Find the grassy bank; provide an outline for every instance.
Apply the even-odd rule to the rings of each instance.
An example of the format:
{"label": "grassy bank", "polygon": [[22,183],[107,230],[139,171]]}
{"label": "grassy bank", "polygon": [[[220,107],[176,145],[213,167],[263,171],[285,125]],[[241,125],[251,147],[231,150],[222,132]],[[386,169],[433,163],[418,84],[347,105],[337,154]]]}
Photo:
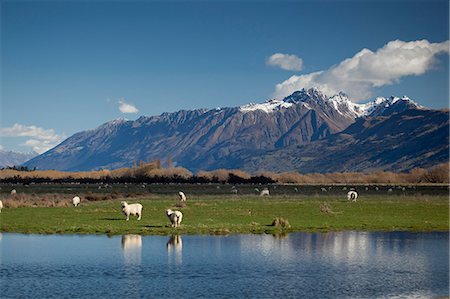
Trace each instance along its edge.
{"label": "grassy bank", "polygon": [[[175,229],[168,226],[169,222],[164,212],[166,208],[174,208],[174,198],[163,197],[138,200],[144,207],[142,220],[138,221],[134,217],[127,222],[121,212],[119,199],[94,202],[85,202],[79,207],[27,207],[3,209],[0,215],[0,231],[5,232],[32,233],[123,234],[133,233],[138,234],[217,234],[240,233],[274,233],[280,231],[290,232],[299,231],[326,231],[349,230],[380,231],[449,231],[448,198],[443,196],[398,197],[389,198],[372,196],[354,203],[327,197],[272,197],[263,199],[253,196],[235,198],[231,197],[205,197],[190,200],[185,208],[175,208],[183,211],[184,217],[181,228]],[[270,225],[277,216],[289,220],[290,228],[281,228]],[[137,200],[127,199],[129,203],[136,202]]]}

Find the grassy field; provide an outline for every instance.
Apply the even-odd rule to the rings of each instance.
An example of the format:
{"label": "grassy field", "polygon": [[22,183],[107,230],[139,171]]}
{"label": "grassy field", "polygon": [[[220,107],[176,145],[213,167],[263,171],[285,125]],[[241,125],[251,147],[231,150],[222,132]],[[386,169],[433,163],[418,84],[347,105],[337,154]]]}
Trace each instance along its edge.
{"label": "grassy field", "polygon": [[[268,198],[262,198],[255,196],[198,196],[189,200],[185,208],[176,208],[174,197],[161,195],[136,199],[126,198],[129,203],[140,202],[144,207],[142,220],[138,221],[135,217],[130,217],[130,221],[125,221],[125,217],[121,212],[120,199],[100,201],[84,202],[78,207],[33,207],[5,208],[0,215],[0,232],[35,233],[118,234],[217,234],[240,233],[272,233],[302,231],[316,232],[321,231],[356,230],[365,231],[449,231],[449,203],[448,196],[416,196],[406,197],[367,196],[355,203],[348,202],[340,197],[326,196],[272,196]],[[182,226],[176,229],[169,227],[169,221],[165,214],[166,208],[179,209],[184,215]],[[290,227],[281,228],[270,225],[277,216],[288,220]]]}

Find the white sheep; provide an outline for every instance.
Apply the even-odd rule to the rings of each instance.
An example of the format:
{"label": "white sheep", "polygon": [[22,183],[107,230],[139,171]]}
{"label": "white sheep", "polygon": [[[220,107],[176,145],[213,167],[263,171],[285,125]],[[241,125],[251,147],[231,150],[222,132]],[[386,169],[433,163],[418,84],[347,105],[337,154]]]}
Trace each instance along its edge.
{"label": "white sheep", "polygon": [[349,191],[347,194],[347,199],[349,200],[353,200],[351,201],[356,202],[357,196],[358,198],[358,193],[355,191]]}
{"label": "white sheep", "polygon": [[130,214],[134,216],[138,216],[138,220],[140,220],[141,219],[143,206],[142,205],[138,203],[134,204],[129,204],[125,201],[123,201],[121,202],[122,208],[122,212],[127,216],[126,221],[130,220],[129,219]]}
{"label": "white sheep", "polygon": [[12,191],[11,189],[11,195],[14,196],[18,193],[17,192],[14,188]]}
{"label": "white sheep", "polygon": [[181,202],[185,202],[186,201],[186,197],[184,193],[185,192],[180,191],[179,194],[179,199]]}
{"label": "white sheep", "polygon": [[76,196],[74,198],[73,196],[72,202],[75,207],[77,207],[80,203],[80,197]]}
{"label": "white sheep", "polygon": [[0,201],[0,214],[2,209],[3,208],[3,204],[1,200]]}
{"label": "white sheep", "polygon": [[181,223],[183,215],[182,214],[180,211],[172,211],[171,209],[167,209],[166,211],[166,215],[167,215],[171,222],[171,226],[174,227],[179,227]]}
{"label": "white sheep", "polygon": [[269,196],[270,194],[269,189],[267,188],[265,188],[260,192],[260,196]]}

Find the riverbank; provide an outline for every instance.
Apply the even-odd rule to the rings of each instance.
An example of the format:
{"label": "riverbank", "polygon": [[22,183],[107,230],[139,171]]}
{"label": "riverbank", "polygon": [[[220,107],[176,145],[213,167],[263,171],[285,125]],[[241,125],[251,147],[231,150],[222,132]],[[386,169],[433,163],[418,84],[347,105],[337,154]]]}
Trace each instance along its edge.
{"label": "riverbank", "polygon": [[[149,199],[126,199],[129,203],[140,202],[143,206],[143,216],[139,222],[134,216],[127,222],[121,212],[120,199],[92,202],[84,202],[78,207],[27,207],[3,209],[0,215],[0,232],[6,232],[48,234],[140,234],[144,235],[195,234],[261,233],[294,232],[300,231],[311,232],[355,230],[364,231],[449,231],[449,221],[448,198],[443,196],[393,197],[370,196],[355,203],[328,197],[278,197],[262,198],[253,196],[235,198],[231,197],[201,196],[187,202],[186,207],[176,208],[173,198],[164,197]],[[184,217],[181,228],[171,228],[165,212],[167,208],[182,210]],[[278,217],[288,220],[289,226],[273,226],[273,220]]]}

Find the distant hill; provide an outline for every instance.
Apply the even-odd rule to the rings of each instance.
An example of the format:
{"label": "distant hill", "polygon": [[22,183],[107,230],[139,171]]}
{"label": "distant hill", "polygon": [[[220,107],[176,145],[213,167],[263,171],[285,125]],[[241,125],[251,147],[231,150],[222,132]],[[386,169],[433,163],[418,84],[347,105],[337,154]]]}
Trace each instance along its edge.
{"label": "distant hill", "polygon": [[258,104],[250,104],[239,107],[194,110],[169,113],[149,117],[143,116],[134,121],[116,120],[104,124],[95,129],[77,133],[45,153],[25,163],[29,167],[75,171],[109,168],[130,167],[134,161],[147,161],[170,158],[177,165],[185,167],[192,171],[222,168],[238,168],[255,172],[260,170],[313,172],[371,170],[406,170],[419,166],[428,166],[448,161],[448,112],[427,109],[406,97],[377,98],[373,101],[365,104],[353,104],[343,92],[329,98],[317,89],[302,89],[281,100],[271,100]]}
{"label": "distant hill", "polygon": [[12,151],[0,150],[0,168],[16,166],[18,166],[31,159],[39,155],[35,152],[23,153]]}

